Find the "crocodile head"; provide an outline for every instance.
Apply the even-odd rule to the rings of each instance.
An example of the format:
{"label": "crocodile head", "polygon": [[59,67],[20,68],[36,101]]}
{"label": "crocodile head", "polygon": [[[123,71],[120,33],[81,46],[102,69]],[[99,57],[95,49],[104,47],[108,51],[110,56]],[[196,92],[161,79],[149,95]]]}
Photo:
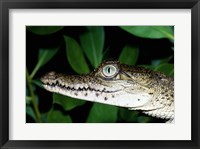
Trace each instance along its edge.
{"label": "crocodile head", "polygon": [[92,72],[88,74],[84,75],[66,75],[53,72],[48,73],[41,78],[42,83],[44,88],[49,91],[76,98],[85,100],[90,101],[108,104],[118,106],[130,108],[143,106],[149,102],[149,101],[153,100],[159,90],[157,88],[158,84],[157,82],[159,77],[165,78],[165,75],[153,72],[152,71],[141,67],[137,67],[121,64],[117,61],[104,61],[98,68]]}

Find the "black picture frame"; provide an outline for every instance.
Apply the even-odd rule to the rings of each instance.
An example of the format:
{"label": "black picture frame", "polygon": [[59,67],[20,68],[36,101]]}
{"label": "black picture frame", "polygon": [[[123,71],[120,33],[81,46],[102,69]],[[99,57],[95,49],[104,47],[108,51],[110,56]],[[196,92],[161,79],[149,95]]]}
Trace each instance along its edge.
{"label": "black picture frame", "polygon": [[[122,0],[94,0],[96,1],[90,0],[0,0],[0,47],[0,92],[0,147],[4,149],[13,148],[81,148],[144,148],[142,149],[151,148],[172,148],[170,149],[179,148],[196,149],[200,148],[199,140],[200,136],[200,131],[199,127],[200,123],[200,114],[199,89],[200,82],[199,78],[200,70],[199,68],[200,64],[200,60],[197,58],[200,57],[199,47],[200,35],[200,27],[199,29],[200,21],[200,4],[199,0]],[[116,9],[114,8],[135,9],[174,9],[191,9],[192,15],[192,79],[191,77],[192,85],[192,129],[192,137],[191,141],[180,141],[176,140],[160,141],[112,141],[105,140],[91,141],[76,141],[78,140],[70,141],[44,141],[40,140],[36,141],[13,140],[9,140],[9,72],[9,9],[37,9],[42,8],[46,9],[53,8],[59,9],[62,8],[72,9],[77,8],[91,8],[95,9],[108,8]]]}

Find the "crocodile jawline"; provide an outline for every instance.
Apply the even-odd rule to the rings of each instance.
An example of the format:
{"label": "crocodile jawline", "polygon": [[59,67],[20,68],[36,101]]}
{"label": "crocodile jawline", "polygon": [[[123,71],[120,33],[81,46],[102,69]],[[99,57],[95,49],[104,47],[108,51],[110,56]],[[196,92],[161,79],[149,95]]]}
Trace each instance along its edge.
{"label": "crocodile jawline", "polygon": [[55,89],[53,88],[60,87],[58,88],[62,90],[73,91],[79,91],[77,92],[81,91],[79,92],[84,91],[93,91],[103,93],[113,93],[118,92],[121,90],[112,91],[108,91],[104,88],[103,90],[97,90],[93,88],[89,87],[85,88],[87,87],[81,87],[83,88],[79,87],[77,88],[68,86],[62,85],[58,82],[50,84],[49,83],[45,84],[43,83],[42,85],[46,87],[50,87],[52,91],[53,90]]}

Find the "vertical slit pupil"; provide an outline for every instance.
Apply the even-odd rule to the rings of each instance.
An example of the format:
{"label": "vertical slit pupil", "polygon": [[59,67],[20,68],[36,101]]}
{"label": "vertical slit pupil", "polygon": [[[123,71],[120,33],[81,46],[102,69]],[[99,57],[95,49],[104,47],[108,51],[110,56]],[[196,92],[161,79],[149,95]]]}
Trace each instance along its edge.
{"label": "vertical slit pupil", "polygon": [[110,73],[110,67],[108,67],[108,73]]}

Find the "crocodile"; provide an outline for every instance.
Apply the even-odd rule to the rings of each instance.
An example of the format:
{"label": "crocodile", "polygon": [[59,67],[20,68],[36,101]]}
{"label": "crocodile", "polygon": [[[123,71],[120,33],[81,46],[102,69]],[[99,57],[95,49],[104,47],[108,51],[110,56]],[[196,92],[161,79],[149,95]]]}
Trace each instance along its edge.
{"label": "crocodile", "polygon": [[68,75],[54,72],[50,72],[43,76],[41,80],[43,86],[47,91],[58,93],[63,95],[88,101],[96,102],[127,108],[130,110],[137,110],[150,116],[162,119],[164,119],[166,123],[174,123],[174,79],[160,72],[157,72],[143,67],[133,66],[122,64],[118,61],[107,60],[102,63],[99,67],[90,73],[86,74],[78,75]]}

